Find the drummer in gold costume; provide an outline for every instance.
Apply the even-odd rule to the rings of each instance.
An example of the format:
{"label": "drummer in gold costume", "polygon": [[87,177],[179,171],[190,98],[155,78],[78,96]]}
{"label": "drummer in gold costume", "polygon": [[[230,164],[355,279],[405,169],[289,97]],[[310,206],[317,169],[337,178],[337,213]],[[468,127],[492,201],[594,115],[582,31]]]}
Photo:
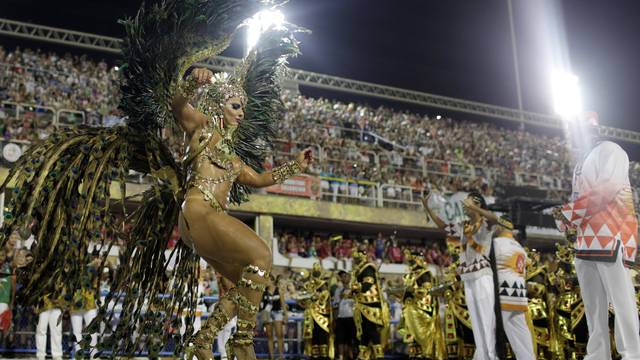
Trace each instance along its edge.
{"label": "drummer in gold costume", "polygon": [[553,310],[554,296],[550,291],[550,283],[547,265],[542,264],[539,253],[535,251],[527,250],[527,267],[526,271],[527,291],[529,299],[528,311],[533,327],[533,336],[537,359],[546,359],[553,358],[562,350],[558,348],[555,333],[555,329],[552,325],[554,320],[554,314]]}
{"label": "drummer in gold costume", "polygon": [[315,262],[308,281],[305,285],[305,295],[299,298],[305,308],[303,330],[303,336],[305,343],[304,353],[312,359],[334,359],[334,338],[331,329],[332,315],[331,300],[329,289],[328,282],[324,275],[320,264]]}
{"label": "drummer in gold costume", "polygon": [[383,297],[381,285],[379,280],[377,267],[373,263],[368,262],[365,254],[354,248],[353,253],[353,263],[352,290],[354,294],[354,321],[356,325],[356,329],[358,342],[358,359],[364,360],[373,359],[382,359],[384,356],[384,349],[389,336],[390,314],[387,301]]}
{"label": "drummer in gold costume", "polygon": [[445,359],[446,355],[444,337],[439,314],[439,303],[436,292],[439,288],[423,259],[420,255],[413,255],[408,249],[404,254],[410,272],[404,276],[404,282],[405,288],[404,292],[401,324],[399,330],[403,336],[405,342],[409,344],[409,359],[431,359],[438,360]]}
{"label": "drummer in gold costume", "polygon": [[559,261],[559,265],[554,277],[554,284],[558,291],[557,300],[555,301],[554,312],[555,319],[554,323],[557,336],[558,347],[563,349],[563,353],[559,355],[564,359],[582,359],[586,354],[586,349],[588,338],[588,330],[586,321],[584,305],[581,298],[577,275],[573,266],[574,256],[574,250],[566,245],[557,245],[556,257]]}

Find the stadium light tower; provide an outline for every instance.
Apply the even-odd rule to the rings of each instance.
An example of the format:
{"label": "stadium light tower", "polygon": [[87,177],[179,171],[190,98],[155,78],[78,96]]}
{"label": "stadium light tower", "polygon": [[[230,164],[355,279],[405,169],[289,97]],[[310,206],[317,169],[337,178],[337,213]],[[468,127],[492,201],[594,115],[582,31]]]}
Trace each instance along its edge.
{"label": "stadium light tower", "polygon": [[582,100],[580,92],[579,81],[578,77],[571,73],[564,71],[553,71],[551,80],[554,111],[565,121],[574,121],[582,112]]}
{"label": "stadium light tower", "polygon": [[283,24],[285,20],[283,13],[278,10],[265,10],[257,13],[247,21],[247,41],[245,51],[248,54],[251,49],[255,46],[261,34],[272,26],[279,26]]}

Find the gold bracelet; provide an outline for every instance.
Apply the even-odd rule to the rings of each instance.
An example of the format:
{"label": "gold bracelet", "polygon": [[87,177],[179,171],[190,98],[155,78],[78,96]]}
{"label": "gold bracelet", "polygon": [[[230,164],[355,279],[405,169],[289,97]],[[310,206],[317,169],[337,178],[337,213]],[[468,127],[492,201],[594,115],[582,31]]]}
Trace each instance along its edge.
{"label": "gold bracelet", "polygon": [[177,90],[178,94],[189,100],[191,100],[194,96],[199,87],[196,80],[193,76],[189,75],[187,78],[179,81],[178,88]]}
{"label": "gold bracelet", "polygon": [[294,160],[295,161],[290,161],[282,165],[277,167],[272,170],[272,178],[276,184],[281,184],[287,179],[301,172],[302,168],[298,162]]}

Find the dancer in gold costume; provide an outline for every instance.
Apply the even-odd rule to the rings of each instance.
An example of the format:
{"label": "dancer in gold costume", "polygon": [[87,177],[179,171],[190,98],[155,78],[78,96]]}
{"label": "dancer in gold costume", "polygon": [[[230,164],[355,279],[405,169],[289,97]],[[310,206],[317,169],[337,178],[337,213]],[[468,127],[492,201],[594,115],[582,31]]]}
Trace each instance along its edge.
{"label": "dancer in gold costume", "polygon": [[405,253],[405,260],[409,268],[409,273],[404,276],[404,291],[401,323],[399,330],[403,336],[405,342],[409,344],[409,359],[426,359],[441,360],[446,358],[446,353],[443,330],[441,324],[439,311],[440,307],[436,291],[441,288],[437,287],[436,281],[430,272],[421,255],[413,255],[408,249]]}
{"label": "dancer in gold costume", "polygon": [[[46,283],[59,290],[66,284],[71,295],[81,288],[81,278],[87,263],[89,243],[106,242],[105,229],[116,228],[112,210],[112,188],[119,190],[122,209],[127,212],[126,174],[132,170],[148,175],[148,190],[141,194],[139,205],[126,219],[132,226],[122,252],[121,265],[112,287],[91,328],[98,329],[111,322],[114,313],[108,304],[122,303],[120,320],[113,335],[100,334],[99,349],[109,351],[114,356],[133,356],[142,347],[149,349],[149,357],[156,357],[168,342],[176,343],[176,354],[185,349],[187,358],[212,359],[212,344],[215,334],[237,314],[237,331],[228,343],[239,360],[254,359],[253,334],[257,309],[271,266],[271,251],[267,243],[241,221],[227,214],[227,206],[247,201],[252,188],[261,188],[282,182],[305,169],[312,160],[310,150],[303,151],[290,161],[269,171],[264,171],[263,164],[275,136],[275,124],[284,112],[280,84],[287,58],[298,53],[297,42],[292,34],[298,29],[291,24],[272,25],[262,33],[257,43],[231,75],[213,74],[205,69],[196,69],[186,76],[190,67],[225,50],[241,25],[259,11],[284,3],[278,0],[166,0],[143,5],[135,17],[121,21],[127,33],[122,44],[123,63],[120,69],[120,108],[126,116],[125,125],[116,127],[61,128],[44,141],[33,146],[15,165],[0,188],[2,193],[10,183],[14,184],[13,195],[0,237],[0,246],[13,231],[31,225],[37,244],[33,265],[23,278],[22,297],[28,305],[41,296]],[[186,340],[164,329],[181,321],[174,309],[184,309],[191,314],[197,306],[197,285],[199,256],[236,285],[223,296],[199,332]],[[184,133],[186,158],[178,161],[163,136],[167,129]],[[179,224],[182,243],[172,253],[173,261],[167,261],[164,254],[175,224]],[[164,281],[169,263],[175,264],[168,281]],[[146,336],[130,336],[143,327]],[[188,320],[185,333],[191,333],[192,323]]]}
{"label": "dancer in gold costume", "polygon": [[540,253],[527,249],[527,268],[526,273],[527,287],[527,291],[529,299],[528,311],[533,327],[534,348],[536,349],[536,359],[544,359],[555,358],[563,350],[558,345],[554,326],[552,326],[555,317],[553,306],[555,297],[551,290],[550,276],[547,265],[541,262]]}
{"label": "dancer in gold costume", "polygon": [[559,348],[563,350],[562,358],[569,360],[582,359],[586,354],[586,349],[588,338],[588,330],[586,321],[584,305],[581,298],[577,275],[573,266],[575,253],[572,247],[565,245],[557,245],[556,257],[559,261],[558,268],[554,275],[554,285],[558,293],[555,301],[553,310],[555,318],[554,324],[556,339]]}
{"label": "dancer in gold costume", "polygon": [[304,287],[304,291],[305,295],[299,298],[302,304],[305,308],[304,314],[303,335],[305,344],[304,353],[312,359],[334,359],[334,338],[331,327],[332,323],[332,318],[331,297],[329,291],[328,281],[322,269],[320,263],[315,263],[309,277],[308,281]]}
{"label": "dancer in gold costume", "polygon": [[362,360],[375,359],[380,359],[384,357],[384,351],[389,337],[390,315],[388,304],[382,293],[382,288],[379,280],[377,267],[372,263],[367,260],[367,255],[354,248],[353,253],[353,261],[352,290],[354,294],[354,320],[356,325],[358,344],[358,359]]}

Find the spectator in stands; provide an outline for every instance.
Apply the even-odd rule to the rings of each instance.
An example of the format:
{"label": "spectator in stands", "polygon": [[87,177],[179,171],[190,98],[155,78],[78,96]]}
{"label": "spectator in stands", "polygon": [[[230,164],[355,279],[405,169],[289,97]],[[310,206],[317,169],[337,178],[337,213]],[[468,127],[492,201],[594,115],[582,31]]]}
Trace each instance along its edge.
{"label": "spectator in stands", "polygon": [[296,238],[293,236],[288,235],[286,238],[286,250],[289,257],[298,257],[299,255],[299,250]]}
{"label": "spectator in stands", "polygon": [[384,259],[384,255],[386,245],[387,245],[382,233],[379,232],[375,241],[375,257],[378,259]]}
{"label": "spectator in stands", "polygon": [[394,263],[399,264],[403,262],[403,254],[401,249],[398,245],[397,239],[393,238],[390,245],[387,250],[387,253],[386,258],[388,258],[391,263]]}
{"label": "spectator in stands", "polygon": [[328,237],[324,239],[320,240],[320,242],[316,250],[319,258],[322,259],[333,256],[332,255],[331,248]]}
{"label": "spectator in stands", "polygon": [[284,286],[280,274],[274,279],[272,275],[270,282],[264,293],[260,306],[262,310],[262,321],[265,332],[267,336],[267,342],[270,359],[274,359],[274,332],[278,345],[279,359],[283,360],[284,346],[284,328],[288,322],[288,308],[286,303]]}
{"label": "spectator in stands", "polygon": [[0,250],[0,346],[4,347],[5,341],[12,324],[12,314],[13,292],[15,285],[15,277],[13,273],[13,269],[9,261],[7,261],[7,256],[5,250]]}

